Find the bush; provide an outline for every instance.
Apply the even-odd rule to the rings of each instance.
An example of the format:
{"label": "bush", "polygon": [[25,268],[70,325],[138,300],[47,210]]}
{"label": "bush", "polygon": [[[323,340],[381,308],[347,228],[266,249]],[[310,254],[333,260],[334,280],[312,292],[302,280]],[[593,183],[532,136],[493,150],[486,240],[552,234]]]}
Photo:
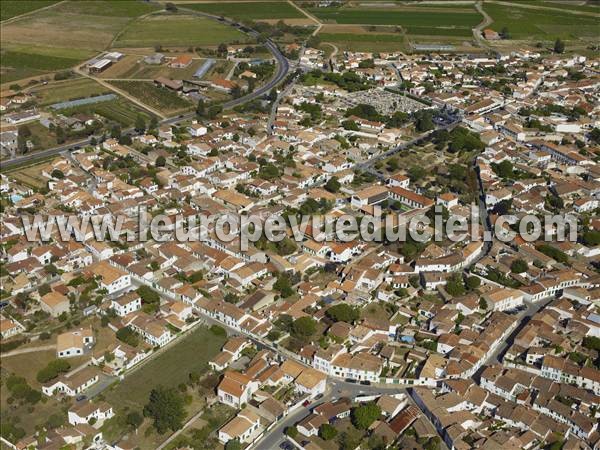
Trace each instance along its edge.
{"label": "bush", "polygon": [[337,434],[337,429],[331,425],[327,423],[326,423],[322,425],[321,426],[319,430],[319,436],[324,440],[330,440],[334,438]]}
{"label": "bush", "polygon": [[54,379],[61,373],[69,372],[71,365],[65,360],[57,359],[50,362],[46,367],[42,369],[38,372],[36,377],[38,382],[45,383]]}
{"label": "bush", "polygon": [[139,343],[139,337],[129,326],[121,328],[117,331],[116,336],[119,340],[133,347],[137,347]]}

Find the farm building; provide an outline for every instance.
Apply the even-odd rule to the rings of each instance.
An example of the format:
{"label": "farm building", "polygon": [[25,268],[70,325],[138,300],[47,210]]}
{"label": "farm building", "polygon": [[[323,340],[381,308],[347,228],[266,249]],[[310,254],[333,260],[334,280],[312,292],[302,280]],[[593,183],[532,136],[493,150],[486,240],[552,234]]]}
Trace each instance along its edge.
{"label": "farm building", "polygon": [[102,72],[112,65],[113,60],[112,62],[110,59],[104,58],[105,59],[101,59],[94,62],[88,66],[88,71],[91,73],[98,73]]}
{"label": "farm building", "polygon": [[124,54],[119,52],[108,52],[104,57],[114,62],[121,60],[124,56]]}
{"label": "farm building", "polygon": [[163,63],[165,58],[164,54],[160,53],[155,53],[155,54],[144,57],[143,61],[145,64],[154,65],[159,65]]}
{"label": "farm building", "polygon": [[184,68],[188,67],[191,63],[193,58],[189,55],[182,55],[173,59],[170,63],[170,67],[175,68]]}
{"label": "farm building", "polygon": [[210,69],[214,66],[216,62],[213,58],[208,58],[202,65],[194,74],[193,77],[196,78],[203,78]]}
{"label": "farm building", "polygon": [[217,90],[229,93],[237,85],[233,82],[222,78],[217,78],[211,82],[211,86]]}
{"label": "farm building", "polygon": [[500,39],[500,35],[495,31],[491,29],[486,29],[483,31],[483,35],[486,40],[498,40]]}
{"label": "farm building", "polygon": [[180,80],[174,80],[164,77],[157,77],[154,81],[155,84],[160,87],[165,87],[172,90],[178,91],[182,89],[183,87],[183,82]]}

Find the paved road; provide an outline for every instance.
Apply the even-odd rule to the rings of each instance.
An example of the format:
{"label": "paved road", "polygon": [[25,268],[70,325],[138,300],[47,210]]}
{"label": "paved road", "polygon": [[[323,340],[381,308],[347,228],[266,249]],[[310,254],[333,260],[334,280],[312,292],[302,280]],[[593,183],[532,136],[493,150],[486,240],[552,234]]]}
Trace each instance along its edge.
{"label": "paved road", "polygon": [[[277,63],[277,70],[269,82],[250,93],[241,97],[222,103],[223,109],[230,109],[258,98],[267,93],[284,79],[289,71],[289,62],[281,52],[275,43],[268,39],[263,45],[268,49],[275,59]],[[53,156],[66,151],[70,151],[90,144],[91,137],[48,149],[22,155],[10,159],[2,160],[2,168],[6,169],[12,166],[24,164],[40,159]],[[188,12],[193,15],[205,17],[239,28],[238,22],[216,16],[180,7],[179,9]],[[165,119],[160,122],[161,125],[172,125],[195,117],[195,113],[182,115]],[[255,31],[245,27],[246,33],[256,38],[260,35]],[[134,128],[130,128],[123,131],[123,134],[136,135]]]}

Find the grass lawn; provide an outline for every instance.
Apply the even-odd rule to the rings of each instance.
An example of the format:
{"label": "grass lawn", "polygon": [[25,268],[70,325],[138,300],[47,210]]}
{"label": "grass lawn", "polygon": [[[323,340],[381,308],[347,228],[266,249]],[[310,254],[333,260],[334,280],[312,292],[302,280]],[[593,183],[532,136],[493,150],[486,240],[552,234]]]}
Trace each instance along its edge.
{"label": "grass lawn", "polygon": [[254,2],[209,3],[189,4],[184,7],[201,11],[211,14],[233,18],[247,19],[251,20],[266,19],[306,18],[306,16],[287,2],[258,1]]}
{"label": "grass lawn", "polygon": [[180,97],[173,91],[167,88],[157,87],[153,82],[137,81],[120,81],[112,81],[111,84],[135,97],[145,104],[151,107],[166,113],[170,113],[184,110],[191,107],[191,103],[185,99]]}
{"label": "grass lawn", "polygon": [[81,78],[51,83],[47,85],[38,87],[31,90],[30,93],[35,95],[40,105],[47,105],[65,101],[85,98],[112,92],[109,89],[88,78]]}
{"label": "grass lawn", "polygon": [[[36,189],[46,187],[47,182],[41,175],[42,170],[47,166],[54,161],[55,158],[48,158],[41,162],[34,164],[27,165],[23,167],[16,168],[4,173],[19,182]],[[1,362],[5,362],[3,358]]]}
{"label": "grass lawn", "polygon": [[119,36],[114,44],[115,47],[153,47],[158,45],[165,46],[213,46],[223,43],[244,42],[248,40],[247,36],[233,28],[210,19],[192,16],[157,14],[134,22]]}
{"label": "grass lawn", "polygon": [[60,0],[4,0],[1,2],[0,15],[0,20],[4,20],[27,13],[49,6],[58,2]]}
{"label": "grass lawn", "polygon": [[204,372],[207,368],[207,362],[218,353],[227,338],[215,335],[202,325],[197,327],[165,350],[129,375],[121,382],[105,394],[106,400],[119,409],[128,406],[139,410],[146,404],[151,390],[157,386],[176,387],[181,383],[186,382],[190,372]]}
{"label": "grass lawn", "polygon": [[507,26],[512,39],[549,39],[553,40],[558,37],[565,39],[576,39],[580,38],[597,39],[599,30],[599,19],[585,16],[564,13],[564,11],[521,8],[497,4],[485,3],[484,9],[494,21],[490,28],[498,31]]}

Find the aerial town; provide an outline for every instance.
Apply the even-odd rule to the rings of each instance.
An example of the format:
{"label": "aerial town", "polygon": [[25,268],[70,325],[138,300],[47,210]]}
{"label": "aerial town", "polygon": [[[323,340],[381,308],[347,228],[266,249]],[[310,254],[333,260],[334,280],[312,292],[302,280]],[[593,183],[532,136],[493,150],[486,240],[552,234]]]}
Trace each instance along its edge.
{"label": "aerial town", "polygon": [[[284,450],[487,449],[566,450],[600,449],[600,2],[581,0],[400,2],[354,1],[241,1],[206,2],[3,0],[0,108],[0,449],[155,449]],[[279,239],[270,238],[265,222],[281,220]],[[387,230],[410,229],[402,238],[368,235]],[[351,240],[338,232],[344,220],[356,224]],[[448,230],[454,221],[466,226],[459,240]],[[181,239],[182,231],[196,232],[196,239]],[[221,220],[231,221],[225,237]],[[239,223],[255,219],[246,231]]]}

